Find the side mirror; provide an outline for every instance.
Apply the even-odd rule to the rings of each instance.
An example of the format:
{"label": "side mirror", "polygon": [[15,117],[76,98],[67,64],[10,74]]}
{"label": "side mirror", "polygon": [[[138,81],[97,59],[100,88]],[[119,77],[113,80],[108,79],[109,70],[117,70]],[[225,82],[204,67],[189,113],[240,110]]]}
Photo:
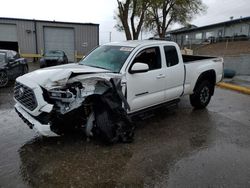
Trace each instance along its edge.
{"label": "side mirror", "polygon": [[135,62],[129,71],[129,73],[133,74],[136,73],[140,73],[147,72],[149,70],[149,66],[145,63],[136,62],[136,64]]}

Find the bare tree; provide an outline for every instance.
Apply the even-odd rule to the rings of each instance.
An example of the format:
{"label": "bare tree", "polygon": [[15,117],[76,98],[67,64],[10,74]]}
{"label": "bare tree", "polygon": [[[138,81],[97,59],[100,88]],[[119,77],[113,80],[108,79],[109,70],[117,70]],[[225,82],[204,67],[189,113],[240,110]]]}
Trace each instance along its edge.
{"label": "bare tree", "polygon": [[121,0],[117,0],[118,6],[118,12],[114,19],[116,19],[118,23],[117,22],[116,28],[120,31],[124,31],[126,36],[127,41],[128,40],[137,40],[141,31],[144,22],[146,11],[149,5],[149,0],[127,0],[123,1]]}
{"label": "bare tree", "polygon": [[166,34],[166,32],[169,27],[171,23],[175,23],[186,24],[197,14],[202,12],[206,10],[206,6],[202,3],[202,0],[153,0],[155,1],[151,1],[150,5],[147,10],[147,13],[145,19],[145,28],[150,31],[156,31],[160,38],[164,38]]}

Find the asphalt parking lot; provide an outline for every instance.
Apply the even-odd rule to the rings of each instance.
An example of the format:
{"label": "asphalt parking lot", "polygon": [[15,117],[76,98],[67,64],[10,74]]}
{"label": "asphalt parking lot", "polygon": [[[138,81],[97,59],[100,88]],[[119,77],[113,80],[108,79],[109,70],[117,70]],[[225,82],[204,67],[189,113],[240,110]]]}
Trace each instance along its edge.
{"label": "asphalt parking lot", "polygon": [[83,135],[74,135],[70,137],[52,138],[44,138],[37,135],[34,131],[29,129],[16,114],[13,108],[14,102],[12,98],[12,86],[0,90],[0,187],[102,187],[229,187],[250,187],[250,96],[227,90],[217,88],[210,104],[205,110],[193,110],[189,103],[188,96],[181,100],[178,108],[159,112],[154,116],[148,119],[136,122],[137,126],[134,142],[129,144],[118,144],[111,146],[106,146],[94,140],[87,142]]}

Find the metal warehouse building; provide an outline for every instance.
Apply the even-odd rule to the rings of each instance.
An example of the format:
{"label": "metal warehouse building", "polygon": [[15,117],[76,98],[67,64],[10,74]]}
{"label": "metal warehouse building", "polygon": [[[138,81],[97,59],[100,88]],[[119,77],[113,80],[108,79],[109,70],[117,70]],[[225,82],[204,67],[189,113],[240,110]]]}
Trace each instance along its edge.
{"label": "metal warehouse building", "polygon": [[0,49],[11,49],[19,52],[25,57],[40,57],[43,52],[49,50],[63,50],[67,54],[69,61],[74,61],[81,56],[85,54],[94,48],[99,44],[99,24],[85,23],[58,22],[56,21],[34,20],[25,19],[4,18],[0,18]]}

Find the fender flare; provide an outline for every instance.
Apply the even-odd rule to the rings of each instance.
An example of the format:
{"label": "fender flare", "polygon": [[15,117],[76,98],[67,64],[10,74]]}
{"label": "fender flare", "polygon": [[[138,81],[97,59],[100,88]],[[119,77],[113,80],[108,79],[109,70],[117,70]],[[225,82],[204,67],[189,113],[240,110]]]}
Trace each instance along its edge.
{"label": "fender flare", "polygon": [[[202,81],[207,80],[212,84],[212,85],[215,86],[216,80],[216,74],[215,70],[211,69],[201,73],[198,78],[197,80],[194,88],[193,91],[195,91],[198,86]],[[214,88],[213,86],[212,90],[212,96],[214,93]]]}

